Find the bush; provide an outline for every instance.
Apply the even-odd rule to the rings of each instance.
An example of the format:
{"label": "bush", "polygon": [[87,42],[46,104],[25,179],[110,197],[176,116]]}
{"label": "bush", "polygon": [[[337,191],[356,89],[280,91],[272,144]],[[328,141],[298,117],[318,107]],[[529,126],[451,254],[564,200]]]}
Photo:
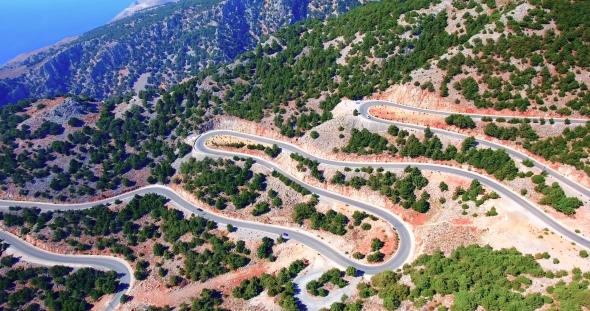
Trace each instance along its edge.
{"label": "bush", "polygon": [[491,211],[486,212],[486,216],[490,217],[495,216],[499,215],[498,214],[495,207],[493,207],[489,210]]}
{"label": "bush", "polygon": [[254,216],[258,216],[266,213],[270,211],[270,208],[268,203],[266,202],[260,202],[256,204],[254,210],[253,208],[252,215]]}
{"label": "bush", "polygon": [[449,125],[454,125],[462,129],[468,128],[472,129],[476,127],[475,123],[471,117],[466,115],[458,114],[453,114],[445,118],[445,122]]}
{"label": "bush", "polygon": [[317,131],[311,131],[310,135],[311,137],[311,138],[315,139],[319,138],[320,135],[319,134]]}
{"label": "bush", "polygon": [[358,272],[356,268],[352,266],[350,266],[346,269],[346,274],[349,276],[357,277],[356,276]]}
{"label": "bush", "polygon": [[378,262],[382,261],[385,255],[379,251],[376,252],[367,256],[367,261],[372,262]]}
{"label": "bush", "polygon": [[373,238],[371,245],[372,251],[377,251],[381,249],[384,245],[384,242],[377,238]]}
{"label": "bush", "polygon": [[541,175],[535,175],[531,177],[532,182],[536,184],[541,184],[545,183],[545,177]]}
{"label": "bush", "polygon": [[587,258],[589,255],[587,251],[585,250],[581,250],[579,253],[580,257],[585,258]]}

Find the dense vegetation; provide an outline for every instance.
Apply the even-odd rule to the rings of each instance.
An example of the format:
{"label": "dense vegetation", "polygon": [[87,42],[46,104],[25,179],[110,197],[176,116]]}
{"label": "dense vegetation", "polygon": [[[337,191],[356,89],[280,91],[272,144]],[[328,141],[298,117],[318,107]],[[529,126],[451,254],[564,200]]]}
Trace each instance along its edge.
{"label": "dense vegetation", "polygon": [[[20,195],[29,195],[29,188],[39,189],[31,185],[41,180],[48,180],[48,187],[31,194],[36,198],[67,200],[71,198],[96,195],[97,191],[121,190],[146,181],[134,178],[133,172],[143,171],[152,172],[146,182],[157,182],[166,183],[175,172],[171,165],[178,157],[190,152],[190,146],[176,142],[176,135],[186,135],[187,129],[178,129],[179,122],[172,116],[183,112],[185,108],[176,105],[183,95],[177,92],[173,98],[166,92],[154,105],[147,103],[143,106],[135,105],[118,118],[113,111],[118,104],[124,101],[129,101],[129,97],[115,98],[104,102],[97,108],[95,104],[83,98],[74,98],[75,105],[88,113],[100,112],[96,124],[73,129],[66,137],[60,136],[64,130],[60,125],[47,121],[32,133],[27,125],[18,125],[29,117],[27,112],[35,109],[30,101],[23,101],[16,105],[10,105],[0,109],[0,145],[2,149],[0,156],[0,184],[5,191],[9,183],[21,187]],[[31,147],[37,145],[42,147],[26,148],[16,153],[20,141]],[[46,148],[39,138],[51,138],[51,143]]]}
{"label": "dense vegetation", "polygon": [[[34,195],[48,199],[68,200],[77,196],[93,196],[100,192],[129,187],[146,181],[133,180],[131,172],[148,168],[152,175],[148,182],[167,182],[174,171],[170,163],[191,150],[179,140],[215,116],[224,113],[254,121],[272,118],[276,127],[286,136],[299,136],[331,118],[331,111],[341,98],[359,98],[387,88],[393,84],[410,82],[410,73],[420,68],[438,67],[446,72],[440,95],[449,91],[448,83],[477,106],[518,109],[536,105],[542,109],[548,100],[568,101],[567,107],[557,110],[565,114],[573,109],[584,112],[588,97],[587,86],[577,81],[577,72],[587,66],[587,22],[577,13],[588,5],[552,0],[530,2],[533,7],[521,22],[510,19],[507,25],[499,21],[500,16],[513,10],[516,4],[498,5],[493,1],[472,1],[466,6],[476,10],[459,18],[457,33],[445,32],[449,18],[444,11],[437,14],[419,14],[414,11],[430,6],[432,1],[390,1],[368,4],[325,22],[309,20],[284,27],[263,43],[237,57],[231,65],[205,68],[197,63],[205,56],[215,61],[219,50],[213,49],[210,56],[202,48],[211,42],[201,38],[215,32],[213,27],[192,27],[195,36],[177,32],[203,22],[201,18],[181,18],[212,7],[219,9],[216,2],[191,0],[142,13],[128,19],[136,22],[132,26],[122,21],[89,33],[68,46],[76,46],[88,39],[97,41],[87,49],[100,49],[101,43],[122,40],[116,49],[124,49],[125,44],[137,44],[139,53],[114,53],[122,57],[144,57],[151,62],[140,69],[131,67],[127,77],[110,76],[93,84],[97,89],[118,84],[123,91],[142,72],[151,72],[153,85],[172,85],[186,68],[194,78],[185,83],[169,87],[167,91],[151,88],[138,94],[145,107],[134,107],[116,119],[111,111],[130,96],[120,97],[99,105],[100,119],[96,126],[84,125],[69,136],[32,151],[22,151],[12,142],[18,139],[34,146],[39,138],[60,133],[60,125],[48,123],[31,133],[18,126],[27,116],[17,114],[31,103],[25,101],[6,108],[1,114],[0,136],[5,145],[1,157],[0,182],[12,183],[21,187],[21,195]],[[565,148],[561,138],[529,146],[536,153],[586,170],[584,142],[576,142],[574,152]],[[484,29],[485,24],[495,25],[490,31],[511,30],[495,40],[467,42],[471,37]],[[384,147],[382,139],[366,144],[349,144],[344,152],[380,152]],[[245,46],[224,26],[220,26],[223,42],[228,42],[228,48]],[[153,49],[148,40],[138,39],[145,35],[175,39]],[[44,179],[51,184],[49,190],[29,192],[30,182]],[[546,27],[553,19],[560,32],[549,30],[542,35],[526,32]],[[468,118],[451,115],[451,123],[466,127],[473,126]],[[432,62],[453,46],[462,46],[458,53],[440,58],[434,66]],[[460,73],[476,70],[482,77],[457,80]],[[521,60],[528,68],[520,69],[505,61],[512,58]],[[338,13],[359,5],[354,1],[344,1]],[[494,135],[513,138],[512,130],[498,130]],[[155,52],[171,56],[162,59],[164,66],[150,55]],[[167,22],[166,32],[149,31],[161,23]],[[501,179],[511,176],[510,168],[499,169]],[[49,165],[54,158],[66,159],[63,165]],[[313,13],[302,7],[297,19]],[[403,154],[414,155],[419,149],[409,148]],[[71,126],[80,127],[80,119],[72,119]],[[328,10],[316,16],[324,16],[334,9],[323,5]],[[509,72],[509,82],[498,76]],[[488,84],[482,95],[478,84]],[[105,163],[100,174],[96,174],[99,163]],[[97,70],[109,72],[104,66],[97,65]],[[308,104],[318,98],[319,105]],[[392,152],[402,148],[389,146]],[[360,130],[359,136],[371,134]],[[465,6],[456,2],[458,10]],[[130,33],[142,35],[126,37]]]}
{"label": "dense vegetation", "polygon": [[396,138],[395,143],[388,146],[388,141],[383,136],[374,133],[360,135],[356,134],[353,128],[352,135],[348,143],[349,145],[341,150],[345,152],[355,152],[347,147],[350,146],[381,146],[375,149],[361,149],[357,151],[360,154],[370,153],[379,154],[389,149],[390,154],[395,155],[398,151],[401,156],[414,158],[422,156],[436,160],[454,160],[460,163],[467,163],[481,169],[501,180],[514,178],[518,172],[515,164],[504,150],[500,149],[498,150],[475,148],[475,140],[472,138],[465,139],[459,151],[454,145],[450,144],[443,150],[443,145],[438,137],[427,130],[424,138],[421,142],[414,134],[410,135],[406,130],[400,130],[394,124],[388,129],[388,133]]}
{"label": "dense vegetation", "polygon": [[236,209],[241,209],[254,203],[263,191],[266,190],[266,175],[260,174],[254,174],[250,169],[254,161],[250,158],[245,160],[243,167],[239,166],[233,161],[220,159],[216,161],[208,157],[200,162],[191,157],[187,162],[183,163],[180,168],[183,178],[184,186],[187,190],[195,193],[198,199],[218,209],[224,209],[230,201]]}
{"label": "dense vegetation", "polygon": [[[547,260],[550,255],[523,255],[514,248],[495,250],[488,246],[469,245],[459,247],[446,256],[441,252],[430,254],[424,254],[411,263],[396,271],[385,271],[377,274],[371,278],[370,283],[360,282],[357,286],[360,298],[356,302],[345,304],[346,297],[331,306],[330,310],[356,311],[361,310],[364,300],[377,295],[383,302],[383,306],[388,310],[398,310],[402,301],[410,301],[417,308],[421,308],[430,302],[440,310],[449,310],[443,306],[438,295],[454,297],[450,310],[463,311],[474,311],[480,306],[488,310],[536,310],[542,307],[551,310],[566,310],[579,311],[590,307],[590,288],[590,272],[583,273],[578,267],[571,270],[571,280],[565,270],[558,271],[544,270],[536,260]],[[265,274],[242,281],[241,285],[234,289],[234,297],[251,299],[266,290],[271,298],[280,294],[280,306],[287,310],[298,310],[297,302],[293,296],[295,291],[290,281],[305,267],[303,262],[295,261],[288,269],[284,268],[276,275]],[[348,282],[342,279],[343,273],[337,269],[332,269],[323,274],[319,280],[309,282],[306,290],[319,295],[323,290],[322,285],[331,282],[338,286],[346,286]],[[532,287],[533,281],[540,278],[559,279],[556,285],[545,287]],[[409,276],[412,286],[400,281],[403,276]]]}
{"label": "dense vegetation", "polygon": [[[522,119],[516,118],[507,122],[513,124],[518,124],[518,126],[502,126],[497,124],[497,122],[505,122],[504,118],[496,118],[496,122],[492,122],[486,125],[484,132],[486,135],[504,140],[515,140],[532,153],[540,156],[549,161],[562,163],[570,165],[590,175],[590,166],[584,161],[589,155],[588,149],[590,146],[590,134],[589,136],[590,122],[583,126],[566,127],[560,135],[540,139],[538,134],[529,123],[539,123],[543,126],[547,122],[543,119],[530,121],[532,120],[526,118]],[[552,119],[548,122],[553,123]]]}
{"label": "dense vegetation", "polygon": [[41,267],[32,267],[14,266],[19,260],[11,256],[1,255],[5,247],[4,243],[0,241],[1,266],[0,271],[0,305],[5,310],[36,310],[45,309],[54,311],[63,310],[82,311],[89,310],[93,303],[105,295],[116,293],[119,285],[118,277],[114,271],[105,272],[89,268],[82,268],[75,271],[68,267],[63,266]]}
{"label": "dense vegetation", "polygon": [[[492,107],[497,110],[507,109],[524,111],[528,109],[536,109],[546,112],[550,110],[566,116],[577,110],[583,115],[588,115],[589,110],[588,86],[576,75],[588,68],[590,61],[588,30],[590,26],[587,19],[580,12],[590,9],[588,2],[572,2],[556,0],[544,0],[540,1],[526,1],[531,7],[521,21],[509,16],[505,23],[499,19],[501,15],[515,8],[519,4],[515,3],[496,8],[489,17],[483,8],[484,4],[490,6],[489,2],[471,2],[467,5],[476,9],[476,19],[491,26],[487,32],[501,35],[483,40],[479,38],[474,39],[472,44],[464,44],[458,53],[442,60],[435,65],[443,71],[445,76],[440,86],[440,95],[444,97],[449,95],[449,84],[469,103],[479,108]],[[466,24],[475,17],[472,13],[467,13],[457,25]],[[459,9],[464,8],[463,3],[458,1],[454,4]],[[548,25],[555,21],[556,30]],[[515,60],[519,60],[520,67]]]}
{"label": "dense vegetation", "polygon": [[[386,309],[395,311],[403,300],[411,300],[417,308],[434,299],[435,294],[445,295],[454,294],[453,311],[475,310],[479,305],[488,310],[535,310],[549,303],[554,309],[569,310],[580,310],[581,306],[589,306],[590,289],[588,291],[588,280],[583,280],[581,270],[574,269],[574,281],[568,285],[562,281],[555,287],[549,287],[538,292],[524,293],[532,284],[532,278],[556,277],[552,271],[544,271],[532,255],[523,255],[514,249],[494,250],[490,247],[472,245],[454,250],[448,257],[438,252],[431,255],[422,255],[410,265],[406,265],[401,272],[385,271],[374,276],[369,286],[365,285],[359,286],[361,297],[368,297],[377,294],[382,299]],[[402,275],[409,275],[414,285],[413,289],[399,282]],[[564,271],[559,273],[560,277],[568,274]],[[586,273],[585,277],[590,280],[590,274]]]}
{"label": "dense vegetation", "polygon": [[573,128],[566,128],[561,135],[529,142],[529,141],[523,142],[523,146],[533,153],[542,157],[547,160],[554,162],[558,162],[571,165],[577,169],[582,170],[588,175],[590,175],[590,166],[586,160],[589,156],[590,140],[590,122],[583,126],[577,126]]}
{"label": "dense vegetation", "polygon": [[[215,222],[193,215],[187,219],[183,213],[174,209],[168,209],[165,204],[167,200],[163,197],[155,194],[148,194],[144,196],[136,196],[122,208],[115,211],[102,204],[86,210],[76,210],[53,212],[42,212],[38,209],[22,208],[13,208],[7,213],[0,213],[0,217],[8,227],[21,227],[21,233],[35,232],[38,238],[55,242],[63,241],[77,250],[82,251],[94,248],[100,250],[109,249],[111,253],[119,254],[136,263],[135,277],[140,280],[144,279],[153,271],[160,267],[152,267],[133,250],[138,245],[150,239],[161,239],[163,243],[157,242],[153,248],[154,255],[166,261],[173,261],[182,258],[180,275],[170,275],[167,279],[169,285],[176,286],[183,277],[195,281],[204,281],[215,276],[246,266],[250,262],[249,251],[242,240],[234,243],[224,236],[214,235],[210,231],[218,227]],[[79,241],[91,237],[94,243],[84,244]],[[187,235],[192,238],[186,243],[179,238]],[[203,245],[209,246],[202,251],[196,252],[196,248]],[[272,244],[267,251],[272,253]]]}
{"label": "dense vegetation", "polygon": [[[355,0],[343,0],[331,2],[325,0],[277,2],[275,6],[265,6],[263,2],[247,2],[208,0],[185,0],[141,12],[90,31],[70,42],[26,58],[20,63],[28,69],[29,75],[0,80],[0,106],[31,96],[35,97],[68,93],[75,94],[85,94],[99,99],[133,90],[135,84],[143,76],[148,86],[158,87],[162,84],[170,85],[179,83],[182,79],[196,75],[208,66],[230,61],[240,54],[255,47],[257,43],[268,38],[265,34],[274,32],[282,26],[292,24],[307,18],[324,18],[333,14],[341,14],[361,4]],[[271,42],[263,49],[268,52],[278,49],[277,44]],[[125,70],[125,74],[113,74]]]}

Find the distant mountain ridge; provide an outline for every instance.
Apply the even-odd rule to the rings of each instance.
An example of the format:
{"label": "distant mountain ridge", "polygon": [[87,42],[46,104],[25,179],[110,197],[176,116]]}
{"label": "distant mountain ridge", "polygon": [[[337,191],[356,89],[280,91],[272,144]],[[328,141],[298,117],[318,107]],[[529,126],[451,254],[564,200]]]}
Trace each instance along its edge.
{"label": "distant mountain ridge", "polygon": [[176,3],[169,3],[150,10],[142,11],[89,32],[70,42],[35,53],[0,69],[0,106],[26,98],[50,96],[69,93],[84,94],[99,99],[141,88],[146,85],[157,86],[176,84],[188,77],[195,76],[208,65],[228,61],[254,47],[263,36],[270,34],[282,27],[309,18],[324,18],[331,15],[343,13],[361,4],[358,0],[341,0],[337,1],[321,0],[183,0]]}
{"label": "distant mountain ridge", "polygon": [[124,10],[113,19],[113,21],[116,21],[126,17],[132,16],[134,14],[142,10],[165,4],[172,2],[177,2],[180,0],[135,0],[134,3]]}

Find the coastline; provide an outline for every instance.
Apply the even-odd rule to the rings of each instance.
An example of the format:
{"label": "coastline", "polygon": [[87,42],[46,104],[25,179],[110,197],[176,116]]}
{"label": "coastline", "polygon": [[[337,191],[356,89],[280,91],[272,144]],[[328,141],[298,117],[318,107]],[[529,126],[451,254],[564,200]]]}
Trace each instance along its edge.
{"label": "coastline", "polygon": [[[63,38],[56,42],[37,49],[31,50],[20,54],[0,64],[0,78],[13,78],[21,74],[21,70],[18,70],[22,61],[31,56],[68,43],[80,37],[83,33],[77,35]],[[180,0],[135,0],[126,8],[118,14],[111,20],[96,27],[100,27],[132,15],[139,11],[172,2],[176,2]]]}
{"label": "coastline", "polygon": [[172,2],[177,2],[180,0],[135,0],[129,7],[125,9],[109,22],[110,23],[114,22],[121,19],[128,17],[140,11],[158,6],[166,4]]}

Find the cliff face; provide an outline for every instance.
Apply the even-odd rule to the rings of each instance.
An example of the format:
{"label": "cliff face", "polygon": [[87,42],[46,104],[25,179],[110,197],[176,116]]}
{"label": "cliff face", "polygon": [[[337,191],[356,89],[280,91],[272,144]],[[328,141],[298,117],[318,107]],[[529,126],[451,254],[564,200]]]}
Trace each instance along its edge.
{"label": "cliff face", "polygon": [[148,85],[159,87],[177,83],[184,79],[195,75],[208,65],[228,61],[252,48],[266,35],[271,34],[283,26],[308,18],[324,18],[330,15],[342,13],[361,4],[356,0],[229,0],[221,1],[186,0],[176,3],[171,3],[124,18],[89,32],[72,41],[31,55],[22,60],[12,62],[0,69],[0,106],[28,97],[40,97],[66,93],[85,94],[98,99],[132,90],[139,90]]}

